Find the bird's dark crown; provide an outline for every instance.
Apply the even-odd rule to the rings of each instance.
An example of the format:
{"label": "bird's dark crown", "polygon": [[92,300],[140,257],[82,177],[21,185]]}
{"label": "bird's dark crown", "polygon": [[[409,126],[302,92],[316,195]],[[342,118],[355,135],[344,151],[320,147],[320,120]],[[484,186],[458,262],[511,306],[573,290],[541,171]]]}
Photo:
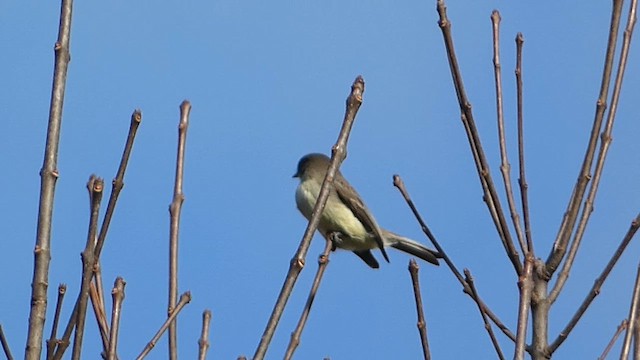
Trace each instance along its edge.
{"label": "bird's dark crown", "polygon": [[304,156],[299,160],[296,173],[293,177],[298,177],[302,176],[304,172],[308,169],[310,165],[315,163],[322,164],[324,163],[328,165],[330,161],[329,157],[323,154],[319,153],[312,153]]}

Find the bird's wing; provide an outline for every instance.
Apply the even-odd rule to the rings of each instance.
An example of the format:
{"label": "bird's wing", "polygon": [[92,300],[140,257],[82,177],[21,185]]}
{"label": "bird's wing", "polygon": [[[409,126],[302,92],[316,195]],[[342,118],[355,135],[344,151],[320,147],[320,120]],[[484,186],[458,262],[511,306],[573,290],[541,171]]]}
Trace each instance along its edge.
{"label": "bird's wing", "polygon": [[[383,255],[383,256],[388,263],[389,259],[384,247],[383,237],[382,232],[375,219],[361,199],[361,198],[354,188],[348,183],[340,173],[336,173],[333,184],[338,195],[342,201],[360,221],[366,229],[374,235],[375,240]],[[354,196],[349,194],[356,194]]]}

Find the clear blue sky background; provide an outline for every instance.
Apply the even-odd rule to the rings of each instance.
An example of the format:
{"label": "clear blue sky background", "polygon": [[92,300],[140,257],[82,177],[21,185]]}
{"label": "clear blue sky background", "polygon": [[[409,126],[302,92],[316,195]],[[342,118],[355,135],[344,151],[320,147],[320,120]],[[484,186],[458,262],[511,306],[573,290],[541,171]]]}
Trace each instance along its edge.
{"label": "clear blue sky background", "polygon": [[[392,173],[401,174],[419,209],[458,267],[471,269],[482,297],[514,332],[517,307],[517,281],[490,220],[461,123],[433,0],[404,3],[337,1],[310,3],[243,1],[194,1],[168,4],[151,1],[97,3],[78,1],[74,9],[69,76],[64,108],[52,242],[48,314],[51,320],[58,283],[69,284],[63,319],[66,323],[78,288],[88,217],[87,178],[94,172],[109,182],[115,175],[133,109],[141,108],[143,120],[101,262],[107,289],[118,274],[127,280],[119,347],[120,359],[135,357],[165,319],[167,301],[169,205],[172,195],[179,103],[188,98],[193,104],[188,137],[180,247],[180,292],[190,290],[194,298],[179,317],[179,351],[182,358],[195,358],[203,309],[213,310],[210,357],[221,359],[253,354],[307,222],[295,209],[293,193],[298,182],[291,178],[299,157],[310,152],[328,152],[338,133],[350,84],[359,73],[367,80],[364,101],[353,130],[343,172],[363,197],[382,225],[419,241],[427,242],[392,182]],[[509,149],[515,171],[515,34],[522,31],[525,38],[524,62],[526,145],[533,233],[538,256],[546,258],[575,182],[595,110],[610,16],[610,0],[548,5],[504,2],[448,2],[461,68],[495,180],[501,193],[491,52],[490,10],[502,11],[502,60]],[[0,185],[4,190],[0,207],[0,319],[17,358],[22,357],[27,329],[39,185],[48,113],[59,4],[51,2],[3,2],[0,6],[1,84]],[[348,251],[334,253],[297,352],[297,359],[418,359],[421,355],[406,255],[393,251],[390,262],[374,272]],[[640,57],[637,46],[632,48],[610,154],[590,225],[569,283],[551,313],[550,333],[554,338],[572,315],[640,209],[639,123]],[[431,348],[435,359],[496,358],[476,308],[446,267],[421,264],[421,280]],[[630,246],[594,304],[556,355],[558,359],[597,358],[627,312],[640,249],[637,241]],[[281,359],[306,297],[324,241],[316,236],[302,273],[267,356]],[[100,347],[94,319],[89,315],[83,358],[99,358]],[[148,358],[166,359],[166,342],[163,338]],[[512,342],[498,334],[506,354],[512,352]]]}

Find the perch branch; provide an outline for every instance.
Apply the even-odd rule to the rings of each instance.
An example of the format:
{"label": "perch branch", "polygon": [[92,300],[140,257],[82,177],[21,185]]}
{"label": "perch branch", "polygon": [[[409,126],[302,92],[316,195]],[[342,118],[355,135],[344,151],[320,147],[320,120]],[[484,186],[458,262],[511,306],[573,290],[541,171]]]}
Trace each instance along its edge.
{"label": "perch branch", "polygon": [[351,92],[346,101],[346,112],[338,139],[332,150],[332,158],[310,219],[298,248],[294,256],[291,260],[288,272],[280,292],[253,358],[253,360],[263,360],[278,323],[298,277],[304,265],[309,246],[314,233],[319,223],[320,217],[328,198],[330,186],[339,167],[346,157],[346,149],[350,131],[353,125],[357,112],[361,105],[364,91],[364,79],[358,75],[351,88]]}

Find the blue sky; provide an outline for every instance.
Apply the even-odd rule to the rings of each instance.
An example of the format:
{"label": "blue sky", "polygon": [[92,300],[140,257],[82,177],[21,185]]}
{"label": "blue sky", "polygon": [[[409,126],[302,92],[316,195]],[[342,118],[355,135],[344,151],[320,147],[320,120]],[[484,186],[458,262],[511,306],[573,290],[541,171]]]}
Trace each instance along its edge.
{"label": "blue sky", "polygon": [[[392,183],[392,174],[400,173],[422,215],[458,267],[471,269],[482,297],[514,332],[517,307],[517,281],[489,218],[461,122],[433,1],[403,3],[332,1],[318,3],[194,1],[179,4],[150,1],[76,2],[74,10],[69,74],[64,108],[52,242],[48,315],[52,315],[58,283],[69,284],[63,317],[65,323],[78,291],[88,216],[87,178],[95,172],[109,183],[116,173],[132,110],[141,108],[143,119],[102,258],[104,283],[108,289],[117,275],[127,280],[119,347],[120,358],[134,358],[151,338],[166,316],[169,206],[172,196],[179,103],[188,98],[193,104],[188,137],[180,245],[179,292],[190,290],[194,298],[179,317],[179,352],[183,358],[195,358],[203,309],[213,310],[210,357],[226,359],[253,354],[307,222],[294,208],[295,179],[290,179],[299,158],[309,152],[329,152],[340,128],[350,84],[361,73],[367,87],[342,170],[384,227],[420,241],[427,241]],[[537,255],[546,259],[578,173],[598,96],[610,11],[608,1],[546,5],[505,2],[448,2],[458,57],[481,137],[501,194],[491,51],[491,11],[496,7],[502,14],[502,55],[505,113],[512,166],[515,170],[515,34],[521,31],[525,37],[524,60],[526,151],[532,226]],[[1,322],[16,356],[21,357],[26,338],[39,188],[59,12],[58,2],[5,2],[0,4],[1,116],[5,127],[0,135],[3,199],[0,203]],[[349,252],[334,252],[296,355],[300,359],[415,359],[421,355],[406,254],[388,251],[392,261],[374,272]],[[640,86],[637,47],[632,47],[611,148],[590,224],[572,275],[551,313],[550,333],[553,339],[572,315],[640,209],[639,116],[636,107]],[[446,267],[419,264],[432,355],[437,359],[475,358],[488,359],[496,357],[475,306]],[[633,241],[589,311],[557,353],[557,358],[593,358],[599,355],[622,319],[627,316],[640,246]],[[281,358],[303,305],[324,243],[316,236],[304,269],[266,357]],[[101,349],[94,321],[90,315],[83,353],[85,358],[98,358]],[[166,359],[164,337],[148,358]],[[506,354],[513,352],[510,340],[498,335]]]}

